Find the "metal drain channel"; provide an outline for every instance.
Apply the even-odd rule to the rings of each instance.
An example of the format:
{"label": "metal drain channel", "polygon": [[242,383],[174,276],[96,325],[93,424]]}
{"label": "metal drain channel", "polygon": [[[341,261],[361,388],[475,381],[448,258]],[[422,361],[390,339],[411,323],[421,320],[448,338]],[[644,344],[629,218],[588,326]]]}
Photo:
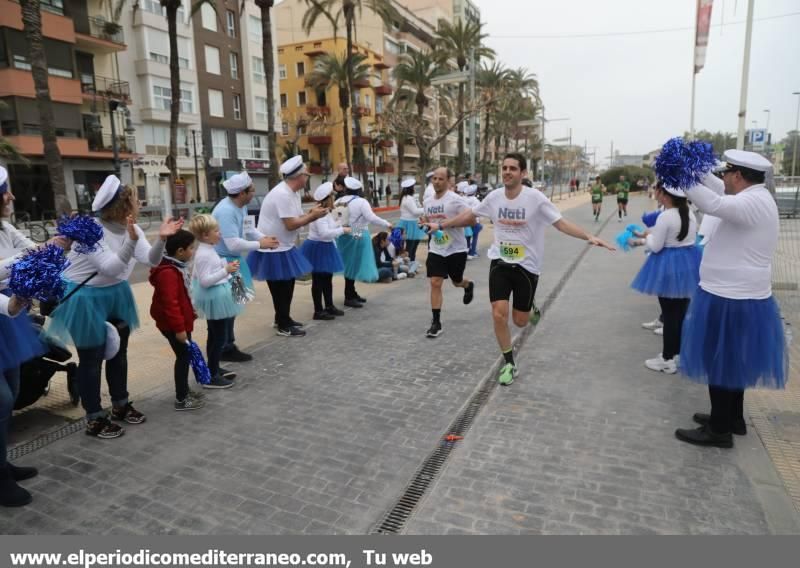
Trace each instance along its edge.
{"label": "metal drain channel", "polygon": [[68,436],[85,429],[86,425],[86,419],[82,418],[68,423],[61,427],[14,447],[7,452],[8,460],[16,460],[26,455],[49,445]]}
{"label": "metal drain channel", "polygon": [[[415,511],[430,487],[438,477],[457,442],[446,440],[449,435],[463,436],[469,429],[482,408],[488,400],[497,384],[495,377],[504,360],[499,356],[476,391],[449,427],[436,448],[423,462],[397,501],[370,533],[389,535],[401,533],[406,523]],[[591,247],[587,246],[572,262],[541,306],[542,318],[546,318],[547,310],[559,295],[563,288]],[[528,325],[519,335],[514,344],[514,349],[519,349],[538,326]],[[615,215],[611,214],[593,234],[598,235],[608,224]]]}

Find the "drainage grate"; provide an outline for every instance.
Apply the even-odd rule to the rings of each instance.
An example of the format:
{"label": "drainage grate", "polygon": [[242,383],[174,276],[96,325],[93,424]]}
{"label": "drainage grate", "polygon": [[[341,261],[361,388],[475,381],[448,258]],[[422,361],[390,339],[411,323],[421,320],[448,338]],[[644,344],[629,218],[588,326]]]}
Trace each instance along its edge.
{"label": "drainage grate", "polygon": [[[388,535],[400,533],[431,485],[437,478],[457,442],[446,439],[451,435],[460,436],[465,434],[497,385],[495,375],[502,365],[503,358],[499,357],[489,371],[480,388],[472,397],[451,425],[446,434],[440,441],[439,445],[424,461],[401,496],[371,533]],[[542,317],[546,317],[546,310],[550,307],[591,247],[587,246],[572,262],[541,306]],[[528,325],[519,336],[514,345],[515,350],[519,348],[536,328]],[[612,213],[598,229],[595,234],[599,234],[608,224],[614,215]]]}
{"label": "drainage grate", "polygon": [[7,459],[10,461],[16,460],[22,457],[68,436],[85,429],[86,425],[86,419],[82,418],[68,423],[61,427],[14,447],[7,452]]}

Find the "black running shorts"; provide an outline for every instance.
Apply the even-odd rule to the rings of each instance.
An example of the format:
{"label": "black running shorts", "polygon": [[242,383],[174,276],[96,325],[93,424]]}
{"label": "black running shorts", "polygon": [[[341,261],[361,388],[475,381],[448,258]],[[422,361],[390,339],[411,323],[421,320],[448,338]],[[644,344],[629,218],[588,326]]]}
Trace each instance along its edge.
{"label": "black running shorts", "polygon": [[454,253],[447,256],[443,256],[429,252],[427,257],[426,264],[427,277],[440,277],[446,279],[449,277],[454,283],[458,283],[462,282],[467,260],[467,252]]}
{"label": "black running shorts", "polygon": [[628,199],[622,199],[618,198],[617,201],[618,205],[619,204],[627,205],[628,203]]}
{"label": "black running shorts", "polygon": [[505,300],[507,302],[513,293],[513,310],[525,312],[530,312],[533,306],[535,294],[538,282],[538,275],[531,273],[519,265],[507,263],[499,259],[493,259],[490,266],[489,285],[490,302]]}

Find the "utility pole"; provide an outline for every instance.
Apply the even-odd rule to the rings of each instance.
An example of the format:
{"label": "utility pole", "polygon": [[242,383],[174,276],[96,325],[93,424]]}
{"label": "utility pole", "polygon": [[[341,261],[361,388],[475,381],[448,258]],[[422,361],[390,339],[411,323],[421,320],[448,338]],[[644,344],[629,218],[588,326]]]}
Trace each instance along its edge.
{"label": "utility pole", "polygon": [[201,203],[200,186],[199,171],[197,163],[196,136],[197,131],[192,129],[191,131],[192,137],[195,177],[196,199],[196,203]]}
{"label": "utility pole", "polygon": [[754,0],[748,0],[745,42],[740,98],[738,130],[737,139],[737,149],[741,151],[744,147],[748,85],[751,43],[752,33],[753,12]]}
{"label": "utility pole", "polygon": [[115,113],[121,104],[118,100],[113,99],[108,102],[111,133],[112,141],[111,139],[113,157],[112,161],[115,175],[118,177],[121,175],[118,142],[116,134]]}

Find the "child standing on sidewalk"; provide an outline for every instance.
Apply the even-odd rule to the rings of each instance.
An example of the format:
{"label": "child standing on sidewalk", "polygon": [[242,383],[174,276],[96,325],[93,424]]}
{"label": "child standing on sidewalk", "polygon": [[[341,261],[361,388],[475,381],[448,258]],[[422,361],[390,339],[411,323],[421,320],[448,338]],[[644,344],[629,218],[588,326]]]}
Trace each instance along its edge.
{"label": "child standing on sidewalk", "polygon": [[239,269],[239,261],[227,262],[214,249],[221,237],[218,221],[210,215],[204,214],[195,216],[190,220],[189,229],[199,242],[195,257],[191,288],[193,303],[199,316],[206,319],[208,332],[206,349],[209,369],[212,377],[211,383],[202,385],[204,388],[217,389],[229,388],[234,385],[231,379],[236,376],[228,373],[226,379],[220,368],[220,361],[223,349],[228,342],[227,331],[230,327],[230,319],[240,314],[243,308],[234,301],[230,280],[231,275]]}
{"label": "child standing on sidewalk", "polygon": [[196,393],[190,390],[188,379],[190,360],[187,344],[190,340],[194,322],[196,318],[189,294],[187,263],[191,260],[196,249],[195,237],[191,232],[181,229],[167,239],[165,245],[165,255],[158,266],[151,269],[149,280],[154,289],[150,313],[162,335],[167,339],[176,357],[174,368],[174,377],[176,397],[174,407],[176,411],[195,410],[204,407],[203,393]]}

